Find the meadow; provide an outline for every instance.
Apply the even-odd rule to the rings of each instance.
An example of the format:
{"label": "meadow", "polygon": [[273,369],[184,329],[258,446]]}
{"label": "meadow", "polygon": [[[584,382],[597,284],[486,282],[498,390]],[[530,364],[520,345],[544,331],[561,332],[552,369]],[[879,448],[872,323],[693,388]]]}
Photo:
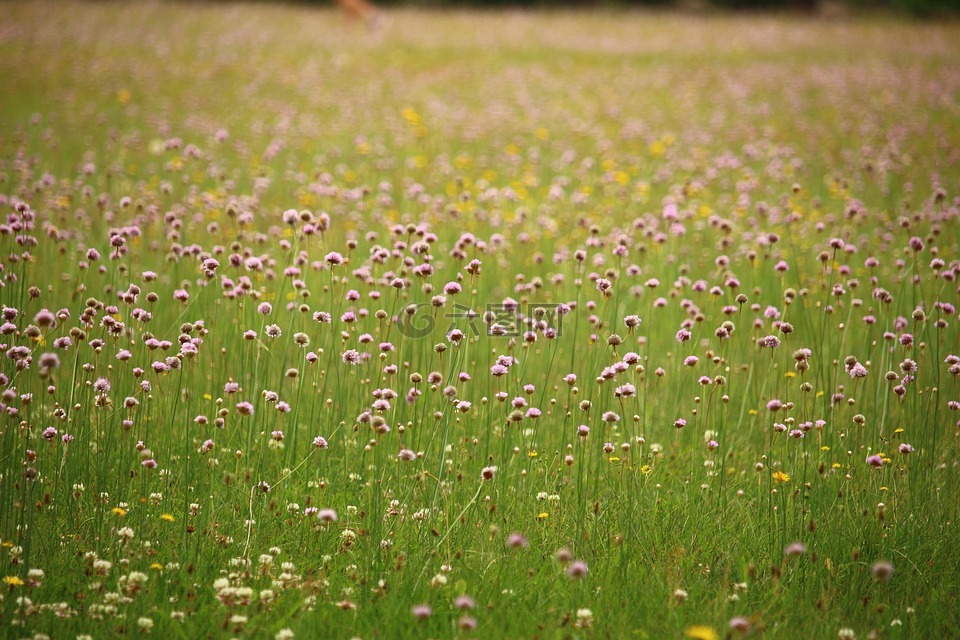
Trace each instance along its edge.
{"label": "meadow", "polygon": [[3,3],[0,14],[0,636],[11,638],[507,638],[960,638],[960,497],[957,492],[960,427],[960,23],[905,23],[881,16],[828,20],[791,15],[390,10],[373,33],[332,11],[294,4]]}

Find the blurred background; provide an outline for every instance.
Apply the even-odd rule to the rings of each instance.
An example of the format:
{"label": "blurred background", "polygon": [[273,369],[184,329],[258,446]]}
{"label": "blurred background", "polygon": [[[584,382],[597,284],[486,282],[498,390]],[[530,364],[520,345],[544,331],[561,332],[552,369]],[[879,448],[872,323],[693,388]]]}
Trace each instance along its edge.
{"label": "blurred background", "polygon": [[[955,16],[960,15],[960,0],[378,0],[376,6],[462,7],[638,7],[671,8],[706,11],[719,9],[740,10],[783,10],[835,15],[850,13],[875,12],[903,14],[918,17]],[[330,0],[300,0],[298,4],[331,4]]]}

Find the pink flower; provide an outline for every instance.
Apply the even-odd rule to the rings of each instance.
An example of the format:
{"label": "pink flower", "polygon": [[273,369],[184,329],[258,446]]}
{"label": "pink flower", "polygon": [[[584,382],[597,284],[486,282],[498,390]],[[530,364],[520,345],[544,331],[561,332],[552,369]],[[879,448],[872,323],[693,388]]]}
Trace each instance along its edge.
{"label": "pink flower", "polygon": [[506,544],[508,547],[516,549],[526,547],[528,544],[527,540],[524,535],[520,533],[514,532],[509,535]]}
{"label": "pink flower", "polygon": [[432,614],[432,610],[430,606],[425,604],[415,605],[412,609],[412,615],[418,620],[425,620],[429,618]]}
{"label": "pink flower", "polygon": [[331,509],[320,509],[317,514],[317,518],[322,522],[327,523],[331,523],[337,521],[338,515],[335,510]]}
{"label": "pink flower", "polygon": [[733,617],[729,622],[729,627],[741,633],[745,633],[749,630],[750,626],[749,619],[741,616]]}
{"label": "pink flower", "polygon": [[866,458],[866,464],[871,467],[878,468],[882,467],[884,464],[882,457],[880,455],[874,454]]}
{"label": "pink flower", "polygon": [[861,363],[857,362],[851,367],[848,372],[851,378],[856,379],[866,377],[868,374],[868,370]]}

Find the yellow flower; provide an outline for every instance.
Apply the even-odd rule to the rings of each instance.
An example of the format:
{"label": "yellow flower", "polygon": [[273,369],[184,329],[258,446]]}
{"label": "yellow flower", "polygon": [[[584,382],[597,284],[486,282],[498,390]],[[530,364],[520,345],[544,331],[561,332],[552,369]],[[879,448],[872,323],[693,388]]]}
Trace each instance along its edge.
{"label": "yellow flower", "polygon": [[171,514],[165,513],[160,516],[161,521],[162,520],[168,522],[175,522],[175,517]]}
{"label": "yellow flower", "polygon": [[535,458],[538,456],[538,452],[536,450],[532,450],[528,452],[528,457],[531,458]]}
{"label": "yellow flower", "polygon": [[652,472],[652,469],[650,465],[641,465],[640,471],[645,475],[648,474]]}
{"label": "yellow flower", "polygon": [[115,507],[111,510],[113,514],[119,517],[124,517],[127,513],[127,511],[123,508],[119,507]]}
{"label": "yellow flower", "polygon": [[786,483],[790,481],[790,476],[786,473],[782,471],[775,471],[772,475],[773,480],[778,483]]}
{"label": "yellow flower", "polygon": [[719,637],[712,627],[702,625],[690,626],[685,630],[685,634],[688,638],[692,638],[696,640],[719,640]]}
{"label": "yellow flower", "polygon": [[540,512],[536,517],[537,520],[544,520],[548,518],[549,514],[546,512]]}
{"label": "yellow flower", "polygon": [[25,584],[24,581],[17,576],[7,576],[3,578],[4,584],[11,587],[23,586]]}
{"label": "yellow flower", "polygon": [[152,563],[150,566],[151,569],[156,570],[162,570],[164,566],[158,563]]}

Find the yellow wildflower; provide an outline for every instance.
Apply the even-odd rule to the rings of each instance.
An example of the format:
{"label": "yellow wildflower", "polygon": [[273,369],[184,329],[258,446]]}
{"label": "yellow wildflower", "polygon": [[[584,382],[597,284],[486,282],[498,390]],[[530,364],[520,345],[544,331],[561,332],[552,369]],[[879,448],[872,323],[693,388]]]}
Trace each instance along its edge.
{"label": "yellow wildflower", "polygon": [[162,520],[168,522],[173,522],[175,521],[175,517],[171,514],[167,513],[165,513],[160,516],[161,521]]}
{"label": "yellow wildflower", "polygon": [[772,477],[773,480],[778,483],[786,483],[790,481],[791,477],[786,473],[780,470],[773,472]]}
{"label": "yellow wildflower", "polygon": [[17,576],[7,576],[3,578],[4,584],[11,587],[23,586],[25,584],[23,580]]}
{"label": "yellow wildflower", "polygon": [[688,638],[692,638],[696,640],[719,640],[719,637],[712,627],[701,625],[696,625],[687,628],[684,633]]}

